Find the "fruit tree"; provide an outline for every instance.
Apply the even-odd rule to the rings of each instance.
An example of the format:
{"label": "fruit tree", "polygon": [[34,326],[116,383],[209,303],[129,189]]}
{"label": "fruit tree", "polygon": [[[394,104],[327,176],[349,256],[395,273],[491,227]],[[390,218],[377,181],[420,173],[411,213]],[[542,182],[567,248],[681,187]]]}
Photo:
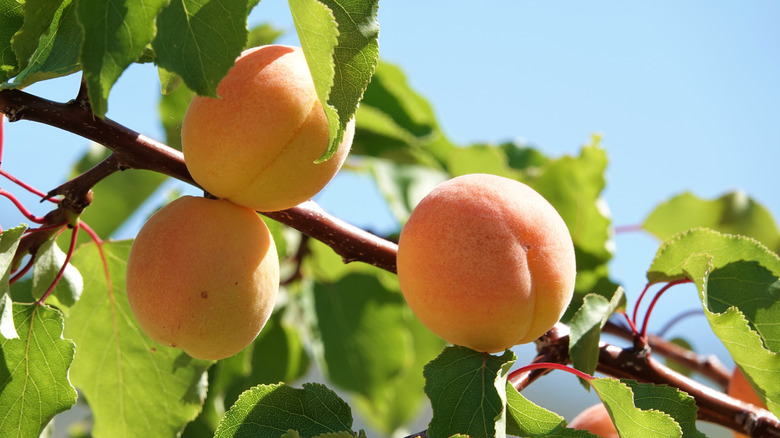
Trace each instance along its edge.
{"label": "fruit tree", "polygon": [[[17,176],[17,168],[54,157],[30,157],[30,163],[2,161],[2,152],[26,146],[0,139],[0,202],[23,216],[25,222],[0,229],[0,436],[189,437],[342,437],[363,436],[450,437],[593,437],[595,433],[634,437],[704,436],[700,427],[710,422],[741,436],[780,437],[779,335],[774,334],[780,316],[780,232],[768,209],[738,190],[710,200],[685,192],[653,208],[641,225],[619,229],[611,224],[603,202],[607,153],[596,134],[577,154],[557,156],[515,140],[497,145],[457,144],[446,136],[426,99],[410,86],[401,68],[380,59],[378,0],[289,0],[298,45],[277,44],[281,31],[267,24],[249,25],[248,17],[259,1],[203,0],[7,0],[0,4],[1,126],[10,133],[21,119],[68,133],[95,144],[72,167],[71,174],[50,187],[38,187]],[[399,225],[388,233],[359,228],[324,210],[312,199],[345,168],[373,180]],[[159,116],[166,138],[152,138],[107,115],[112,91],[122,73],[140,64],[154,68],[159,78]],[[648,328],[654,309],[675,305],[669,296],[682,288],[698,295],[701,329],[721,340],[730,364]],[[643,230],[659,240],[641,293],[626,293],[612,271],[612,234]],[[557,406],[540,406],[528,392],[546,376],[568,376],[567,393],[591,393],[600,402],[568,424]],[[50,99],[26,87],[66,76],[81,78],[66,101]],[[130,239],[113,239],[120,227],[142,216]],[[531,359],[521,359],[516,352],[527,345],[535,348]],[[356,209],[366,208],[362,199],[344,199]],[[88,413],[75,421],[63,420],[77,410]]]}

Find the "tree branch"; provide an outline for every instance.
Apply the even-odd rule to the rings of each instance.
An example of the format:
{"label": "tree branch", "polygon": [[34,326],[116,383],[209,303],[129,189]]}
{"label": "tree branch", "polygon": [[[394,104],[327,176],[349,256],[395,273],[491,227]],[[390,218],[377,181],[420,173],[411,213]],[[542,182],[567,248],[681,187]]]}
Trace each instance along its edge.
{"label": "tree branch", "polygon": [[[7,89],[0,91],[0,112],[5,113],[10,121],[25,119],[42,123],[59,128],[99,143],[113,152],[112,167],[153,170],[198,187],[186,168],[182,153],[108,119],[96,118],[93,113],[77,102],[59,103],[44,99],[19,90]],[[398,246],[328,214],[311,200],[298,206],[282,211],[261,213],[327,244],[347,262],[359,260],[395,273],[395,254]],[[93,174],[107,176],[106,163]],[[68,182],[56,190],[67,196]],[[97,182],[94,178],[88,177],[91,185]]]}

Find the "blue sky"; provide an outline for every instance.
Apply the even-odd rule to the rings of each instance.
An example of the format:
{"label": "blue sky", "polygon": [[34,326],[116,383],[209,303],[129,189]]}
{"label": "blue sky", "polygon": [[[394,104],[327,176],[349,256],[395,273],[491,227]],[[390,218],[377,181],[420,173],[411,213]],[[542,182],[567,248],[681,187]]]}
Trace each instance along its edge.
{"label": "blue sky", "polygon": [[[779,167],[780,163],[780,3],[769,1],[733,2],[720,1],[656,2],[529,2],[525,1],[453,2],[386,0],[380,2],[380,52],[383,59],[403,67],[411,84],[430,100],[445,132],[457,143],[492,142],[521,138],[551,155],[574,154],[592,133],[600,133],[610,161],[605,196],[616,225],[638,224],[659,203],[686,189],[708,199],[737,188],[747,191],[780,219]],[[26,121],[7,125],[4,168],[46,191],[62,182],[72,158],[79,156],[88,144],[83,139]],[[120,79],[109,103],[109,117],[153,137],[163,138],[156,117],[157,84],[155,71],[148,66],[131,69]],[[351,203],[356,197],[371,196],[372,187],[341,176],[318,198],[326,208],[348,221],[377,229],[391,226],[381,204]],[[644,283],[644,276],[659,242],[637,233],[615,236],[616,252],[612,274],[626,286],[629,297],[635,297]],[[253,23],[267,21],[290,32],[281,42],[296,44],[286,1],[263,0],[251,16]],[[34,86],[29,91],[64,101],[75,95],[79,80],[76,76]],[[658,305],[679,310],[696,307],[695,291],[681,289],[679,294],[665,296]],[[19,223],[6,202],[0,210],[0,224],[5,228]],[[703,338],[696,347],[723,355],[716,342]],[[702,319],[681,325],[680,332],[695,329]],[[653,317],[656,328],[665,322],[667,315],[660,313]],[[131,235],[135,223],[123,231]]]}

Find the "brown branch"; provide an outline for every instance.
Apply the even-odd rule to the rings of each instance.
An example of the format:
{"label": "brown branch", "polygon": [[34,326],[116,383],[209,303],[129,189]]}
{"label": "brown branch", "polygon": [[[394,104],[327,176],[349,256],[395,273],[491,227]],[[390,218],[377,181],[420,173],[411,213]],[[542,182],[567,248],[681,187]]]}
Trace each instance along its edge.
{"label": "brown branch", "polygon": [[[714,355],[701,356],[692,351],[670,342],[656,335],[648,335],[647,340],[648,344],[652,351],[661,355],[685,367],[694,371],[711,380],[725,390],[729,382],[731,375],[731,371]],[[617,336],[630,341],[634,341],[634,334],[628,329],[612,322],[607,322],[602,332]]]}
{"label": "brown branch", "polygon": [[[91,111],[86,110],[78,103],[56,103],[19,90],[8,89],[0,91],[0,112],[5,113],[10,121],[25,119],[42,123],[62,129],[99,143],[112,151],[115,157],[112,163],[124,168],[152,170],[197,186],[187,170],[182,153],[108,119],[97,118]],[[349,224],[328,214],[314,202],[310,201],[290,209],[263,214],[327,244],[347,262],[362,261],[395,273],[395,256],[397,245]],[[93,178],[87,178],[91,184],[95,182]]]}
{"label": "brown branch", "polygon": [[[638,354],[632,349],[624,349],[601,341],[599,348],[599,358],[597,371],[618,378],[632,379],[641,382],[672,386],[686,392],[694,398],[698,409],[698,419],[705,421],[712,422],[751,436],[760,437],[780,437],[780,421],[770,412],[750,404],[744,403],[721,392],[683,375],[667,367],[647,354]],[[568,327],[559,323],[555,329],[547,333],[548,342],[561,344],[556,348],[568,350]]]}

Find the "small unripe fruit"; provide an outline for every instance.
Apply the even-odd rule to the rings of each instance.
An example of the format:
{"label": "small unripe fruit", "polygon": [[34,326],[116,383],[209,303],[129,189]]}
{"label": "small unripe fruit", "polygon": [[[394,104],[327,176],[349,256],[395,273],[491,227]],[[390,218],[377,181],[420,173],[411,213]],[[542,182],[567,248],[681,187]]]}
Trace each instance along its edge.
{"label": "small unripe fruit", "polygon": [[126,285],[130,307],[142,330],[152,339],[164,345],[180,348],[192,357],[216,361],[237,353],[253,341],[267,321],[273,309],[279,285],[279,263],[273,239],[263,220],[253,210],[233,204],[228,201],[185,196],[170,203],[152,215],[137,235],[128,258]]}
{"label": "small unripe fruit", "polygon": [[[735,367],[727,388],[727,394],[737,399],[754,405],[766,409],[766,405],[760,398],[744,375],[742,373],[738,367]],[[740,433],[734,432],[733,435],[737,438],[748,438],[748,436]]]}
{"label": "small unripe fruit", "polygon": [[435,187],[416,207],[401,232],[397,258],[397,271],[401,289],[411,309],[428,328],[448,342],[486,352],[496,352],[537,339],[559,320],[572,298],[576,269],[573,243],[566,225],[552,205],[530,187],[517,181],[493,175],[473,174],[454,178]]}
{"label": "small unripe fruit", "polygon": [[612,420],[609,415],[605,407],[601,402],[586,409],[576,416],[567,426],[570,428],[588,431],[603,438],[620,438]]}
{"label": "small unripe fruit", "polygon": [[274,211],[289,208],[309,199],[323,188],[335,175],[348,155],[354,132],[354,120],[350,121],[338,150],[330,159],[318,164],[314,163],[327,149],[329,138],[328,120],[318,98],[302,49],[295,47],[271,45],[245,50],[220,83],[217,90],[218,98],[196,96],[191,102],[182,124],[182,146],[186,165],[194,180],[210,194],[259,211]]}

